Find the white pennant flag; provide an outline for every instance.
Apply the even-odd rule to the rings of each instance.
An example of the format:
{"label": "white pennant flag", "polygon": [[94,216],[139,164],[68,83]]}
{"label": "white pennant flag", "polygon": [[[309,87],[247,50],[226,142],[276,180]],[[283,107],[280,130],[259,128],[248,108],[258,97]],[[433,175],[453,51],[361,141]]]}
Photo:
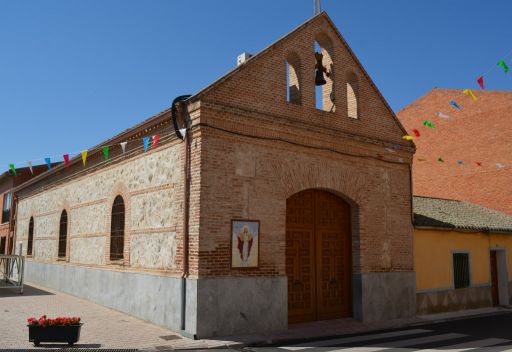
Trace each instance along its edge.
{"label": "white pennant flag", "polygon": [[504,164],[500,163],[496,163],[496,167],[500,169],[504,168],[506,166]]}
{"label": "white pennant flag", "polygon": [[447,115],[442,113],[443,112],[436,112],[435,114],[439,117],[444,119],[448,119],[451,117]]}
{"label": "white pennant flag", "polygon": [[181,134],[184,138],[187,130],[187,129],[188,128],[181,128],[183,129],[179,129],[180,134]]}
{"label": "white pennant flag", "polygon": [[125,153],[125,149],[126,149],[127,142],[122,142],[120,143],[122,150],[122,152]]}
{"label": "white pennant flag", "polygon": [[30,161],[28,161],[27,164],[29,168],[32,175],[33,175],[33,171],[32,162]]}

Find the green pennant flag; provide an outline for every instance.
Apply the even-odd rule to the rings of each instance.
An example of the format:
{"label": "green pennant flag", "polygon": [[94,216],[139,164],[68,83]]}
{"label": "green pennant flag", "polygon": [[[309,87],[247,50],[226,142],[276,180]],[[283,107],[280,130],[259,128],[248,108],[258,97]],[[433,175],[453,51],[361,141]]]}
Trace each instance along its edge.
{"label": "green pennant flag", "polygon": [[15,168],[14,164],[9,164],[9,167],[12,172],[13,172],[14,176],[17,176],[16,168]]}
{"label": "green pennant flag", "polygon": [[104,159],[107,160],[108,160],[109,156],[109,147],[107,146],[105,146],[101,149],[103,149]]}
{"label": "green pennant flag", "polygon": [[497,65],[498,66],[503,67],[504,72],[507,73],[509,71],[509,67],[507,65],[504,60],[500,60]]}
{"label": "green pennant flag", "polygon": [[435,128],[435,125],[431,122],[427,120],[426,119],[423,123],[423,125],[431,128]]}

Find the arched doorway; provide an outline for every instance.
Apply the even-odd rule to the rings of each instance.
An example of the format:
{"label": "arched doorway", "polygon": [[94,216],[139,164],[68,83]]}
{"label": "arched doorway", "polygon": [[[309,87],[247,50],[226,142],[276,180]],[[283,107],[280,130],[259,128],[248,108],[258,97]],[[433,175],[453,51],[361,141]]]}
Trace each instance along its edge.
{"label": "arched doorway", "polygon": [[340,318],[352,316],[352,298],[351,239],[350,206],[342,199],[329,192],[311,189],[300,192],[287,199],[286,222],[286,271],[288,279],[288,317],[289,323]]}

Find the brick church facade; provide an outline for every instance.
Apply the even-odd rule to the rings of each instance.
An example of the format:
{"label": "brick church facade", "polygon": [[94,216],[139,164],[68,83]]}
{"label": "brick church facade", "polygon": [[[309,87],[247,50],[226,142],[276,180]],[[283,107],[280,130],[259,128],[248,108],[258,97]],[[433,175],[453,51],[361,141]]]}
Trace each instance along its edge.
{"label": "brick church facade", "polygon": [[[190,335],[205,337],[286,329],[289,323],[347,317],[354,317],[366,322],[413,316],[416,310],[411,211],[412,201],[411,168],[414,144],[401,139],[405,131],[326,13],[322,12],[179,105],[177,114],[180,126],[189,128],[184,142],[171,123],[172,109],[166,110],[103,143],[114,146],[128,140],[127,148],[112,147],[109,160],[104,160],[100,146],[92,148],[85,168],[80,157],[35,178],[16,189],[17,242],[22,242],[27,259],[26,280],[76,295]],[[322,50],[326,82],[320,93],[315,90],[315,40]],[[259,226],[248,247],[244,238],[237,243],[233,223],[248,221]],[[161,136],[158,146],[145,152],[138,139],[157,134]],[[242,261],[253,255],[254,266],[234,267],[233,261],[239,254]]]}

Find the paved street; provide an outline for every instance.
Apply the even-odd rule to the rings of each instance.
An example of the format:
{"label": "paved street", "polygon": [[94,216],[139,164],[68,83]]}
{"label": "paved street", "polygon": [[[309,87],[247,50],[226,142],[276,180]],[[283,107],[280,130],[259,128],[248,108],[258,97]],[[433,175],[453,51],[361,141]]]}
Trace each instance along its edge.
{"label": "paved street", "polygon": [[441,350],[446,351],[469,351],[474,350],[497,351],[512,351],[512,313],[460,320],[436,324],[424,325],[402,329],[317,341],[271,348],[251,349],[261,351],[359,351],[364,352],[387,351],[414,351],[418,350],[427,351]]}
{"label": "paved street", "polygon": [[[180,348],[205,348],[216,347],[225,345],[222,341],[211,340],[207,341],[203,340],[196,341],[183,338],[169,330],[122,313],[79,298],[44,288],[25,285],[25,291],[23,295],[13,289],[0,289],[0,348],[33,348],[33,344],[28,341],[27,318],[34,316],[38,318],[43,314],[53,318],[59,316],[80,316],[84,324],[82,328],[80,340],[76,347],[85,348],[135,348],[153,351],[165,351]],[[60,344],[41,344],[41,347],[63,348],[67,346]]]}

